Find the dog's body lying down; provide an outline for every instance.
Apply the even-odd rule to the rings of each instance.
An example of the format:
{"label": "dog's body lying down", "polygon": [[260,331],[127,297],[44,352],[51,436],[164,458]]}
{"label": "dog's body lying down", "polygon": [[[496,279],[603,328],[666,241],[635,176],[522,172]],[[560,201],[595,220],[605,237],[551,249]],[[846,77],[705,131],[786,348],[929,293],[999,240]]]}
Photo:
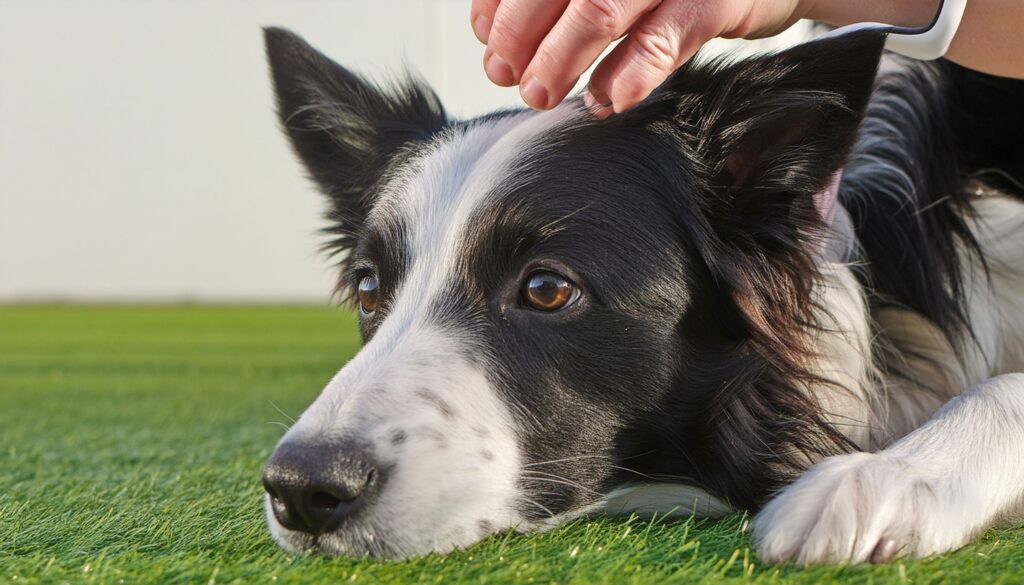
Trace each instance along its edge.
{"label": "dog's body lying down", "polygon": [[[720,514],[734,507],[761,510],[752,526],[765,561],[860,562],[954,550],[988,527],[1024,516],[1024,207],[1020,201],[1024,89],[1020,83],[981,76],[945,63],[886,62],[875,81],[883,39],[872,32],[819,41],[741,63],[688,66],[637,108],[600,122],[575,100],[548,112],[506,111],[465,122],[449,121],[432,93],[412,83],[386,92],[341,68],[286,31],[269,28],[266,39],[283,123],[308,171],[331,200],[332,249],[342,255],[339,290],[360,300],[365,347],[332,381],[281,441],[265,472],[268,520],[276,541],[291,551],[400,557],[467,546],[498,530],[542,530],[584,513],[629,511]],[[828,184],[842,170],[837,206],[827,200]]]}

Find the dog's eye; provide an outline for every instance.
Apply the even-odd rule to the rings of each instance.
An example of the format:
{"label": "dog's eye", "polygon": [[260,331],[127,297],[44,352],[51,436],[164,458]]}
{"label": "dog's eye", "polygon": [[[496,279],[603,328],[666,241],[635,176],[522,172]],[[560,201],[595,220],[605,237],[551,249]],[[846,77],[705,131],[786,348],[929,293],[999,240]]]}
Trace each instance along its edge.
{"label": "dog's eye", "polygon": [[378,298],[379,294],[378,287],[378,281],[376,275],[370,274],[363,277],[358,284],[358,298],[360,305],[362,311],[367,314],[373,313],[376,309],[378,305]]}
{"label": "dog's eye", "polygon": [[548,271],[537,271],[528,276],[523,285],[522,292],[523,303],[534,309],[542,311],[553,311],[563,308],[575,300],[578,295],[576,287],[566,278],[556,273]]}

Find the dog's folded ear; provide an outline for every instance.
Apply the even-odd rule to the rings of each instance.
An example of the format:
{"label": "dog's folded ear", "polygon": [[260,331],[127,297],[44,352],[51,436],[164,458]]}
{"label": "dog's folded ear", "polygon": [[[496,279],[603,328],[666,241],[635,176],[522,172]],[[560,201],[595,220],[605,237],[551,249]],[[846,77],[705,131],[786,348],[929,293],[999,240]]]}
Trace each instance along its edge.
{"label": "dog's folded ear", "polygon": [[436,95],[426,86],[410,79],[391,88],[383,88],[370,83],[326,57],[295,34],[281,28],[265,28],[265,41],[281,123],[311,177],[330,199],[332,206],[330,231],[338,236],[334,248],[344,249],[361,224],[378,184],[395,156],[405,144],[426,139],[446,126],[446,116]]}

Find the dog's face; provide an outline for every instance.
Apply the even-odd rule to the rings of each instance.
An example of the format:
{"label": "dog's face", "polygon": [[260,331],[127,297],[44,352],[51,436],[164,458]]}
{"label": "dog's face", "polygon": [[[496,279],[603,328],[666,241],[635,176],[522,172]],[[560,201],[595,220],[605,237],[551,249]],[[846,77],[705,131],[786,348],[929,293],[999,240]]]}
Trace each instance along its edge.
{"label": "dog's face", "polygon": [[[575,100],[548,112],[512,111],[464,122],[449,122],[433,94],[412,84],[386,93],[330,61],[289,32],[271,29],[266,38],[283,122],[303,163],[330,199],[334,251],[342,255],[339,289],[359,304],[365,348],[337,374],[282,440],[266,469],[267,519],[278,542],[290,550],[397,557],[466,546],[496,531],[541,529],[610,503],[644,507],[621,497],[654,482],[686,482],[736,505],[755,506],[784,474],[788,455],[765,453],[765,444],[783,446],[798,433],[821,433],[818,414],[796,399],[799,382],[780,371],[799,371],[799,340],[776,331],[809,315],[806,305],[816,247],[807,244],[823,227],[812,200],[845,157],[867,98],[881,45],[877,36],[841,40],[734,66],[691,69],[633,111],[598,122]],[[772,340],[794,346],[778,354]],[[857,58],[833,56],[859,50]]]}

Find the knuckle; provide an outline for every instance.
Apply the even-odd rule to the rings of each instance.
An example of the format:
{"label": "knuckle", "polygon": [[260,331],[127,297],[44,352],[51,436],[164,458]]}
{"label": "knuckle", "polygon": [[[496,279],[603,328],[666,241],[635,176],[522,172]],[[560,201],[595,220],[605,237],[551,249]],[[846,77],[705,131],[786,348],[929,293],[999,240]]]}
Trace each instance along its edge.
{"label": "knuckle", "polygon": [[617,36],[622,26],[621,20],[623,16],[621,4],[613,0],[573,0],[574,13],[579,19],[582,25],[602,36]]}
{"label": "knuckle", "polygon": [[679,55],[678,47],[662,35],[641,30],[636,33],[633,40],[634,58],[647,67],[665,74],[671,73],[677,66]]}

